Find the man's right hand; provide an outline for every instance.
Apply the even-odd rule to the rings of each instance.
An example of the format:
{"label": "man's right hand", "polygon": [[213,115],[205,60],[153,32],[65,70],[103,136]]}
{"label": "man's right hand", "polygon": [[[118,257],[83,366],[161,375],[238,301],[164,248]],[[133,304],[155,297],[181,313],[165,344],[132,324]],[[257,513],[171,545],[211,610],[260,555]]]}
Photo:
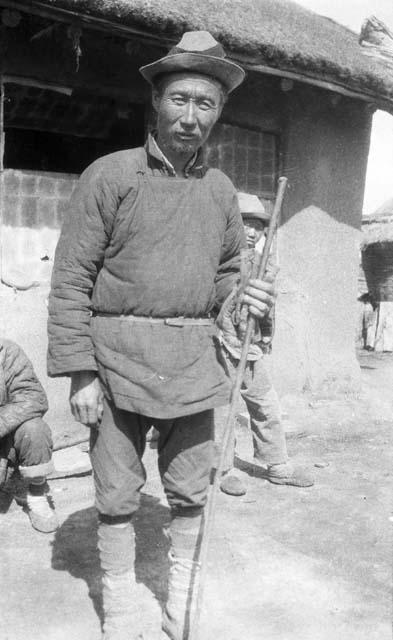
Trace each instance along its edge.
{"label": "man's right hand", "polygon": [[96,372],[92,371],[73,372],[71,376],[70,403],[72,413],[76,420],[90,427],[97,427],[102,418],[103,410],[103,393]]}

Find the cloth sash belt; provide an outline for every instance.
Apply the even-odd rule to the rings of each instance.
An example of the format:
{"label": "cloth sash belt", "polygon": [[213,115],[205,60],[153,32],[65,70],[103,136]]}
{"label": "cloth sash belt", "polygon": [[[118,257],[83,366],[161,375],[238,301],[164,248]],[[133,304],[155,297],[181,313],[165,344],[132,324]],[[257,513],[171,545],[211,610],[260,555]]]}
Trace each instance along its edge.
{"label": "cloth sash belt", "polygon": [[163,318],[144,316],[137,316],[130,314],[122,314],[99,312],[93,312],[93,316],[104,317],[110,317],[128,320],[131,322],[154,324],[161,324],[180,327],[187,325],[213,325],[215,321],[213,318],[208,316],[204,317],[186,317],[180,316]]}

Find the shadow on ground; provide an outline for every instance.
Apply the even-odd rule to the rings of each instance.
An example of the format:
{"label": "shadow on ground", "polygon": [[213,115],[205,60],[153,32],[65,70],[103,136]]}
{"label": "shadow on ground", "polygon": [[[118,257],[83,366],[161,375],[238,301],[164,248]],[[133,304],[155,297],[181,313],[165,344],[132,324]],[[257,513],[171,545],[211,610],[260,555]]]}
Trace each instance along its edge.
{"label": "shadow on ground", "polygon": [[[67,571],[75,578],[84,580],[87,584],[89,597],[92,601],[96,613],[102,625],[103,621],[103,610],[101,580],[101,572],[97,548],[97,514],[94,506],[72,513],[64,522],[56,533],[52,545],[52,568],[58,571]],[[163,530],[169,520],[169,509],[160,504],[159,499],[147,494],[142,494],[140,508],[134,519],[136,546],[136,554],[135,571],[137,582],[143,583],[152,593],[162,607],[166,599],[166,587],[168,567],[167,557],[169,545],[168,540]]]}
{"label": "shadow on ground", "polygon": [[8,479],[2,487],[0,491],[0,514],[4,514],[9,511],[13,502],[14,498],[18,496],[22,497],[25,493],[26,489],[26,484],[21,477],[18,471],[9,466],[8,469]]}
{"label": "shadow on ground", "polygon": [[7,513],[12,503],[13,499],[13,494],[6,490],[0,490],[0,514],[4,514]]}
{"label": "shadow on ground", "polygon": [[57,531],[52,544],[52,568],[59,571],[67,571],[75,578],[84,580],[88,587],[88,593],[98,616],[102,624],[103,616],[101,586],[101,573],[97,549],[97,517],[95,507],[89,507],[75,512],[68,517]]}

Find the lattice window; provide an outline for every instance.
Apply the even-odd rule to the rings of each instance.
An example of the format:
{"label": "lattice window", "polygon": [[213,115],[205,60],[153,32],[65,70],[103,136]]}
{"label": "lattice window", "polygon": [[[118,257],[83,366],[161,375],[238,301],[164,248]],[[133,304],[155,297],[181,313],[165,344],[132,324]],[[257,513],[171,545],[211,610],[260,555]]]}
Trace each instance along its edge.
{"label": "lattice window", "polygon": [[224,124],[218,124],[215,128],[208,142],[207,149],[209,164],[221,169],[232,181],[238,190],[255,194],[263,198],[273,199],[276,189],[276,183],[278,171],[278,147],[279,139],[276,134]]}

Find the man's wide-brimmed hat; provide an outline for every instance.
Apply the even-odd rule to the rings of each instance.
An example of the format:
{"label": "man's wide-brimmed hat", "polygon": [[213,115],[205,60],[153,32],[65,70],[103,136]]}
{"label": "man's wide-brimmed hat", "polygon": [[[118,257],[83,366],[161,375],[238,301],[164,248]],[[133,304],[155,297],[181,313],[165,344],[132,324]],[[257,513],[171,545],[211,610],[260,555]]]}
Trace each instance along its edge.
{"label": "man's wide-brimmed hat", "polygon": [[264,206],[260,200],[256,195],[251,194],[242,192],[238,192],[237,194],[240,211],[243,218],[252,218],[261,220],[265,223],[270,220],[270,214],[266,211]]}
{"label": "man's wide-brimmed hat", "polygon": [[184,33],[179,43],[169,51],[166,56],[152,63],[140,68],[140,72],[149,83],[154,85],[155,79],[164,74],[176,73],[188,71],[198,73],[212,77],[221,82],[228,92],[232,91],[244,81],[245,73],[240,66],[227,59],[223,48],[208,31],[193,31]]}

